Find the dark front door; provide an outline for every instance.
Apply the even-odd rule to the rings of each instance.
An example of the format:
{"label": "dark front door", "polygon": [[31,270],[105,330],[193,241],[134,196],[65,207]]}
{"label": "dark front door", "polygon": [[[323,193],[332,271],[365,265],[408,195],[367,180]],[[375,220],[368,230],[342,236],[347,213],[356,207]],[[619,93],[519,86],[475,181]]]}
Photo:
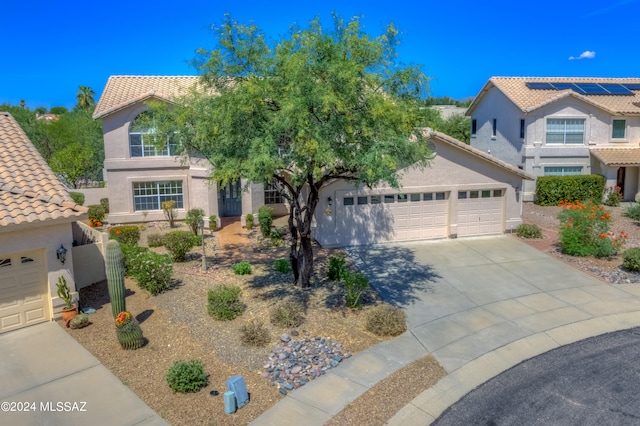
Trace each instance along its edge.
{"label": "dark front door", "polygon": [[219,202],[219,213],[221,217],[235,216],[239,216],[242,214],[241,199],[241,185],[239,179],[238,181],[229,183],[224,187],[219,190],[218,198]]}
{"label": "dark front door", "polygon": [[617,175],[617,181],[616,185],[620,188],[620,192],[622,196],[622,199],[624,199],[624,188],[625,176],[626,168],[621,166],[618,170]]}

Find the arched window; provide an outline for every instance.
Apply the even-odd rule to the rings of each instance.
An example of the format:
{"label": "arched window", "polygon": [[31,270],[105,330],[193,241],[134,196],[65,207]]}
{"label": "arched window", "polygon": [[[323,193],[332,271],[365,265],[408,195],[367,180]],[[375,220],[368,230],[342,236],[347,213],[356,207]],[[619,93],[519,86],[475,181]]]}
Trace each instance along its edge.
{"label": "arched window", "polygon": [[177,155],[178,151],[178,144],[171,140],[165,141],[159,140],[154,124],[153,116],[148,112],[143,112],[136,117],[131,124],[129,131],[130,157],[137,157],[168,156]]}

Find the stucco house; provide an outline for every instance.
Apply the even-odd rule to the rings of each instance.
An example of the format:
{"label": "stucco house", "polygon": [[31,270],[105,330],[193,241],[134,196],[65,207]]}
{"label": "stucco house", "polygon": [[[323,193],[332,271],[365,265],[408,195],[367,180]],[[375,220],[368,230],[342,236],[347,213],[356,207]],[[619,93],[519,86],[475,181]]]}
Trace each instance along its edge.
{"label": "stucco house", "polygon": [[[465,114],[471,117],[471,145],[495,157],[518,167],[535,176],[587,174],[600,174],[606,177],[607,187],[620,186],[625,200],[633,200],[640,186],[640,78],[602,78],[508,77],[492,77],[483,87]],[[535,180],[524,183],[524,201],[532,201],[535,194]]]}
{"label": "stucco house", "polygon": [[[313,227],[314,236],[321,245],[330,247],[390,241],[400,241],[497,234],[514,229],[521,223],[519,194],[523,179],[533,179],[528,174],[481,151],[440,133],[430,132],[429,141],[436,154],[429,168],[422,170],[411,168],[403,170],[402,187],[400,191],[385,187],[371,189],[355,187],[348,182],[336,182],[321,192]],[[160,204],[166,199],[177,199],[180,215],[193,208],[203,208],[205,215],[240,216],[256,212],[261,205],[268,204],[275,208],[275,214],[286,214],[288,210],[277,192],[260,184],[250,184],[247,191],[240,191],[246,181],[219,188],[209,182],[210,164],[196,153],[183,160],[172,153],[174,146],[170,143],[161,152],[153,145],[146,145],[143,136],[154,130],[136,126],[136,118],[147,110],[147,101],[154,100],[169,102],[196,84],[198,77],[134,76],[111,76],[94,112],[94,118],[103,118],[105,153],[105,167],[110,207],[109,221],[113,223],[164,220]]]}
{"label": "stucco house", "polygon": [[[70,288],[75,291],[72,249],[74,238],[72,227],[73,223],[87,218],[87,209],[74,203],[65,189],[10,113],[0,113],[0,333],[51,320],[62,308],[64,302],[58,298],[56,284],[60,276],[64,276]],[[66,252],[63,260],[58,254],[59,250]],[[73,295],[77,300],[77,291]]]}
{"label": "stucco house", "polygon": [[211,169],[207,160],[195,153],[185,158],[175,154],[177,146],[170,142],[161,150],[156,148],[145,135],[153,135],[153,129],[141,128],[135,119],[147,110],[149,101],[170,102],[196,85],[199,77],[191,76],[110,76],[95,109],[93,118],[103,120],[105,158],[104,167],[110,209],[109,218],[110,223],[126,223],[165,220],[161,207],[162,201],[175,200],[179,218],[183,218],[187,211],[197,208],[204,210],[206,219],[213,214],[219,217],[234,216],[245,216],[249,213],[257,213],[259,207],[265,204],[270,205],[276,214],[286,214],[286,208],[281,197],[274,189],[258,184],[250,184],[248,191],[241,191],[247,182],[243,181],[220,188],[208,180]]}

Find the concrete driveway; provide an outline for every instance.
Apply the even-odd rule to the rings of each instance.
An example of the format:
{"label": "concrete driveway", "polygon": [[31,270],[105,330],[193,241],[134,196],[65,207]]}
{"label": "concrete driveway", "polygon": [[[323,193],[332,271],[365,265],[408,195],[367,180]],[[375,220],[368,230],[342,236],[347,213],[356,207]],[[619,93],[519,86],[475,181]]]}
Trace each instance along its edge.
{"label": "concrete driveway", "polygon": [[0,335],[0,424],[25,425],[167,425],[161,418],[56,323],[49,322],[6,333]]}

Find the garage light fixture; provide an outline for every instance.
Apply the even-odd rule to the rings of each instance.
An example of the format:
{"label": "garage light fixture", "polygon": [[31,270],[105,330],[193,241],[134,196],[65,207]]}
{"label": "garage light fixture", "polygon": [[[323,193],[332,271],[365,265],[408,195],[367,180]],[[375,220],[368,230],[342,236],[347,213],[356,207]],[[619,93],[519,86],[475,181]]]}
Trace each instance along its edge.
{"label": "garage light fixture", "polygon": [[61,243],[60,249],[59,247],[56,251],[57,259],[63,264],[65,263],[67,250]]}
{"label": "garage light fixture", "polygon": [[332,206],[332,201],[333,201],[331,197],[328,197],[327,200],[329,206]]}

